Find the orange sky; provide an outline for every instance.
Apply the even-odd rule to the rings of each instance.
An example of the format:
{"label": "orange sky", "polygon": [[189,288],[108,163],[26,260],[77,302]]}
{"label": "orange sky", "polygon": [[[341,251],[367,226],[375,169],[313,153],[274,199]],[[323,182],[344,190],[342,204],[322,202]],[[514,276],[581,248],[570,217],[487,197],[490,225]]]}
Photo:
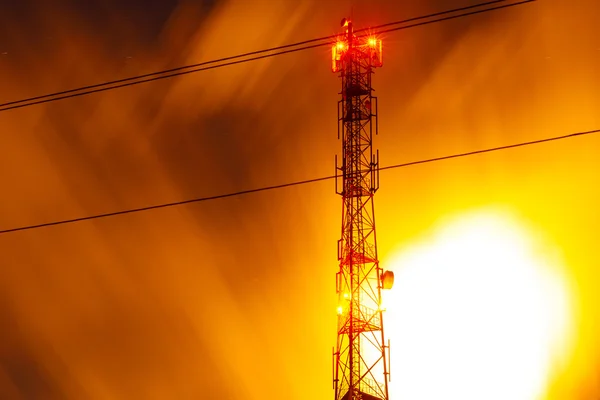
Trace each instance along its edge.
{"label": "orange sky", "polygon": [[[335,342],[335,302],[336,242],[340,234],[341,202],[331,182],[320,183],[181,207],[2,235],[0,239],[0,399],[94,399],[293,398],[331,399],[331,349]],[[317,177],[331,174],[340,145],[336,135],[336,105],[340,82],[330,71],[329,51],[325,48],[34,107],[0,113],[0,185],[3,189],[0,229],[4,229]],[[600,8],[593,0],[541,0],[526,6],[384,35],[384,65],[373,78],[379,102],[380,132],[376,144],[386,165],[600,128],[600,36],[597,26]],[[600,215],[596,211],[600,137],[591,135],[542,145],[381,172],[381,188],[375,199],[380,258],[383,264],[438,228],[447,218],[487,207],[502,207],[543,237],[564,261],[566,280],[573,291],[573,352],[555,364],[544,400],[587,400],[600,396],[600,297],[596,233]],[[3,15],[1,45],[11,49],[0,56],[1,102],[336,33],[350,2],[229,0],[203,10],[182,0],[153,41],[142,35],[135,24],[116,11],[98,27],[66,7],[41,8],[28,17]],[[448,1],[402,4],[382,0],[352,2],[357,26],[373,25],[473,3]]]}

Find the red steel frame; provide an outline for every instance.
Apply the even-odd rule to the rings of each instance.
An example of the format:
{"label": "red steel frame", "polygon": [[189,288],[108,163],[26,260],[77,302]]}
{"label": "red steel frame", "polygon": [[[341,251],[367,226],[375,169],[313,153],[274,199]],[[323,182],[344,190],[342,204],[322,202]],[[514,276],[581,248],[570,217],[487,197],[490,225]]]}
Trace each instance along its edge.
{"label": "red steel frame", "polygon": [[338,242],[339,271],[336,276],[336,288],[338,296],[338,320],[337,345],[334,351],[334,378],[335,400],[388,400],[389,360],[389,347],[385,343],[381,303],[382,277],[383,272],[378,263],[373,197],[379,186],[379,154],[372,151],[373,135],[377,133],[377,99],[372,94],[371,80],[374,68],[382,65],[381,40],[366,35],[358,36],[353,33],[352,22],[344,22],[345,33],[339,37],[332,50],[334,72],[339,72],[342,82],[341,99],[338,104],[338,135],[342,143],[341,161],[336,156],[336,191],[343,198],[341,238]]}

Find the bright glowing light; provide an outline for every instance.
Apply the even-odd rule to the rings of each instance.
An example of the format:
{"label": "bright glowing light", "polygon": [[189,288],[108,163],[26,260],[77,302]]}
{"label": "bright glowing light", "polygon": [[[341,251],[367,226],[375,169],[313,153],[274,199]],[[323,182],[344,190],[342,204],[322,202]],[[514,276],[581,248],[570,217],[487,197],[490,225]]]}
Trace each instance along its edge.
{"label": "bright glowing light", "polygon": [[391,397],[412,400],[454,399],[469,400],[539,400],[546,390],[553,363],[563,355],[571,333],[570,296],[562,277],[562,269],[557,252],[518,224],[509,214],[488,211],[473,214],[451,221],[425,241],[399,253],[385,264],[395,271],[396,286],[385,294],[391,308],[386,312],[386,330],[391,339],[392,381],[390,385]]}
{"label": "bright glowing light", "polygon": [[368,45],[372,47],[376,47],[377,43],[377,39],[372,37],[368,39]]}
{"label": "bright glowing light", "polygon": [[337,313],[338,315],[342,315],[343,313],[343,308],[342,306],[338,306],[337,309]]}
{"label": "bright glowing light", "polygon": [[346,44],[343,42],[338,41],[336,45],[338,49],[338,50],[342,51],[346,49]]}

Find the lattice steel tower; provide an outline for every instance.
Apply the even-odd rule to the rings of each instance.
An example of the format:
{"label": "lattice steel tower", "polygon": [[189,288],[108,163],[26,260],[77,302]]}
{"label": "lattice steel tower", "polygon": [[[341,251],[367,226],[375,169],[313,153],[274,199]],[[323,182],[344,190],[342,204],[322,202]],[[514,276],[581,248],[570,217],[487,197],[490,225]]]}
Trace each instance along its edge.
{"label": "lattice steel tower", "polygon": [[388,400],[389,363],[389,343],[385,344],[381,290],[390,288],[393,283],[393,273],[380,269],[377,253],[373,197],[379,186],[379,154],[372,151],[373,136],[377,134],[377,99],[373,95],[371,81],[374,68],[382,66],[382,43],[380,39],[366,34],[354,35],[352,22],[343,19],[344,32],[332,47],[332,70],[340,75],[342,83],[341,99],[338,103],[338,135],[342,142],[341,161],[336,156],[336,192],[342,196],[343,202],[341,238],[338,242],[339,271],[336,276],[336,288],[338,296],[338,320],[337,345],[334,351],[334,378],[335,400]]}

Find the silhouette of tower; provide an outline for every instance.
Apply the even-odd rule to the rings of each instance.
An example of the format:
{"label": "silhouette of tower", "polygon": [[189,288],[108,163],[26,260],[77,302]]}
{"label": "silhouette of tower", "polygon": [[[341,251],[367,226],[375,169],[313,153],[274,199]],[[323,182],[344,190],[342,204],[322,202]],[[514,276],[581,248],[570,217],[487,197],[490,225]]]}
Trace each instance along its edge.
{"label": "silhouette of tower", "polygon": [[341,98],[338,103],[338,136],[342,143],[341,161],[336,155],[336,192],[342,196],[343,201],[341,238],[338,242],[339,270],[336,275],[336,288],[338,296],[338,310],[337,345],[333,355],[335,366],[334,378],[335,400],[388,400],[389,363],[389,343],[385,344],[381,290],[392,288],[394,273],[380,269],[377,252],[373,197],[379,186],[379,155],[372,150],[373,135],[377,135],[377,98],[373,96],[371,81],[374,68],[382,66],[382,43],[379,38],[365,34],[355,35],[352,22],[344,19],[342,23],[344,31],[332,48],[332,70],[340,75],[342,83]]}

